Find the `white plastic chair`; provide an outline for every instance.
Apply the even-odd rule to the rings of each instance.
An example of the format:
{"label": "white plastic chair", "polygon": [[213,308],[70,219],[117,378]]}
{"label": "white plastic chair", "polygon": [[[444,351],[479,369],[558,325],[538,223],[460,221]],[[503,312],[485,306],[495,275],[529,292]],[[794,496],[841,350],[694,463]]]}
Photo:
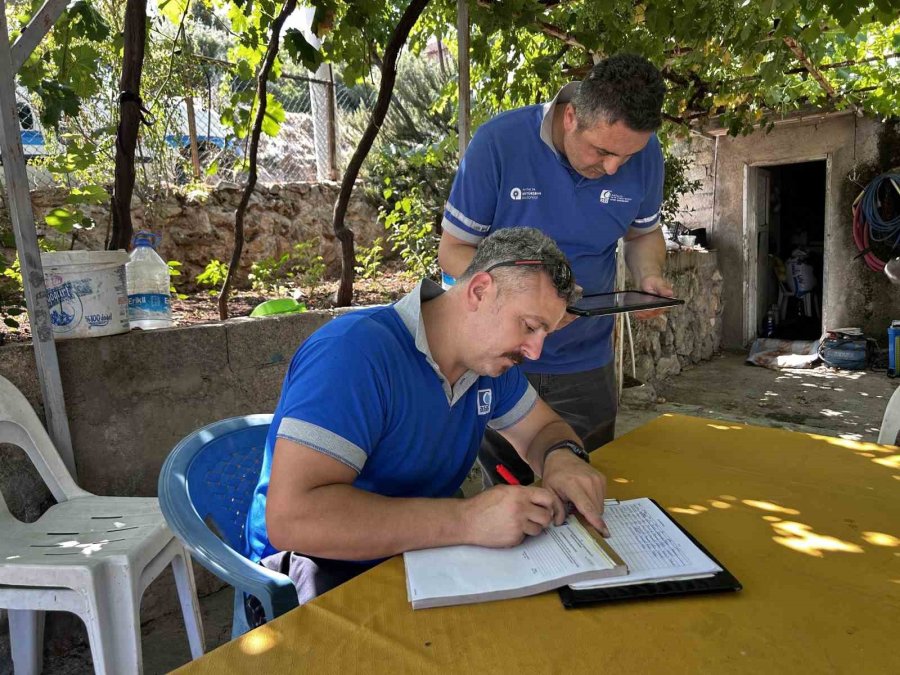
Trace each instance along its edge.
{"label": "white plastic chair", "polygon": [[878,444],[889,445],[896,445],[898,433],[900,433],[900,386],[890,398],[884,414],[878,440]]}
{"label": "white plastic chair", "polygon": [[42,671],[44,611],[67,611],[79,615],[87,629],[96,674],[126,674],[142,672],[141,642],[139,612],[143,591],[171,563],[193,659],[204,653],[204,638],[190,556],[166,525],[156,498],[110,497],[92,495],[76,486],[36,414],[22,394],[7,380],[0,376],[0,443],[11,443],[24,449],[58,503],[32,524],[23,523],[12,516],[0,494],[0,607],[8,610],[13,661],[16,675],[29,675]]}

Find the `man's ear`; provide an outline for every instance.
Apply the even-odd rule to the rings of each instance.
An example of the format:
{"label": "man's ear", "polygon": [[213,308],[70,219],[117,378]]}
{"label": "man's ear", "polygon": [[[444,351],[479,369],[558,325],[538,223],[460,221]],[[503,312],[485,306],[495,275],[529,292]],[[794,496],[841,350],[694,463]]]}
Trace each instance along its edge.
{"label": "man's ear", "polygon": [[487,297],[494,283],[493,277],[488,272],[478,272],[472,276],[467,285],[466,292],[466,306],[469,311],[476,311]]}

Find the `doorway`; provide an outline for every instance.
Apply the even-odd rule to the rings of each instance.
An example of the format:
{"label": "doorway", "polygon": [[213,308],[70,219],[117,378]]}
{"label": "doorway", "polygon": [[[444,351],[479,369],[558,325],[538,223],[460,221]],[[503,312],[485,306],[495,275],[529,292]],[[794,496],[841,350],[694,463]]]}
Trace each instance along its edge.
{"label": "doorway", "polygon": [[745,217],[748,284],[745,299],[745,335],[749,342],[758,337],[770,337],[792,340],[816,340],[822,333],[822,291],[824,279],[827,159],[817,159],[812,161],[748,167]]}

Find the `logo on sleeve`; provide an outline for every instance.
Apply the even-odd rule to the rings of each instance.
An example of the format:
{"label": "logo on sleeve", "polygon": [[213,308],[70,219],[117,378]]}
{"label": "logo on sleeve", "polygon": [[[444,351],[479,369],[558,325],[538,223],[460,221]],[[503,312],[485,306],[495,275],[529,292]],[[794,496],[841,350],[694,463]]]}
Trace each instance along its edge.
{"label": "logo on sleeve", "polygon": [[477,391],[478,405],[478,415],[485,415],[490,414],[492,398],[492,389],[482,389]]}

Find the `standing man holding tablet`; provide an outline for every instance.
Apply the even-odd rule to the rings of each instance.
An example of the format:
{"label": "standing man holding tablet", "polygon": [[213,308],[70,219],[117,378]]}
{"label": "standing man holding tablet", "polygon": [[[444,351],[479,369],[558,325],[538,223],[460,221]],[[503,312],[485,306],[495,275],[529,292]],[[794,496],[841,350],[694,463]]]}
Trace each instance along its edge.
{"label": "standing man holding tablet", "polygon": [[[505,112],[479,127],[462,160],[445,208],[439,258],[446,285],[466,269],[479,242],[492,231],[513,227],[535,227],[554,239],[571,263],[575,278],[586,295],[614,291],[617,241],[625,240],[625,260],[639,289],[665,296],[674,295],[664,276],[665,244],[658,222],[663,188],[663,157],[657,137],[665,88],[659,71],[643,57],[622,54],[611,57],[595,65],[583,82],[566,84],[551,102]],[[613,318],[608,316],[569,317],[571,322],[548,338],[541,358],[522,365],[538,394],[576,430],[590,451],[614,437],[617,400],[612,345]],[[532,482],[532,473],[502,438],[489,432],[478,452],[487,484],[499,482],[495,466],[504,464],[524,483]]]}

